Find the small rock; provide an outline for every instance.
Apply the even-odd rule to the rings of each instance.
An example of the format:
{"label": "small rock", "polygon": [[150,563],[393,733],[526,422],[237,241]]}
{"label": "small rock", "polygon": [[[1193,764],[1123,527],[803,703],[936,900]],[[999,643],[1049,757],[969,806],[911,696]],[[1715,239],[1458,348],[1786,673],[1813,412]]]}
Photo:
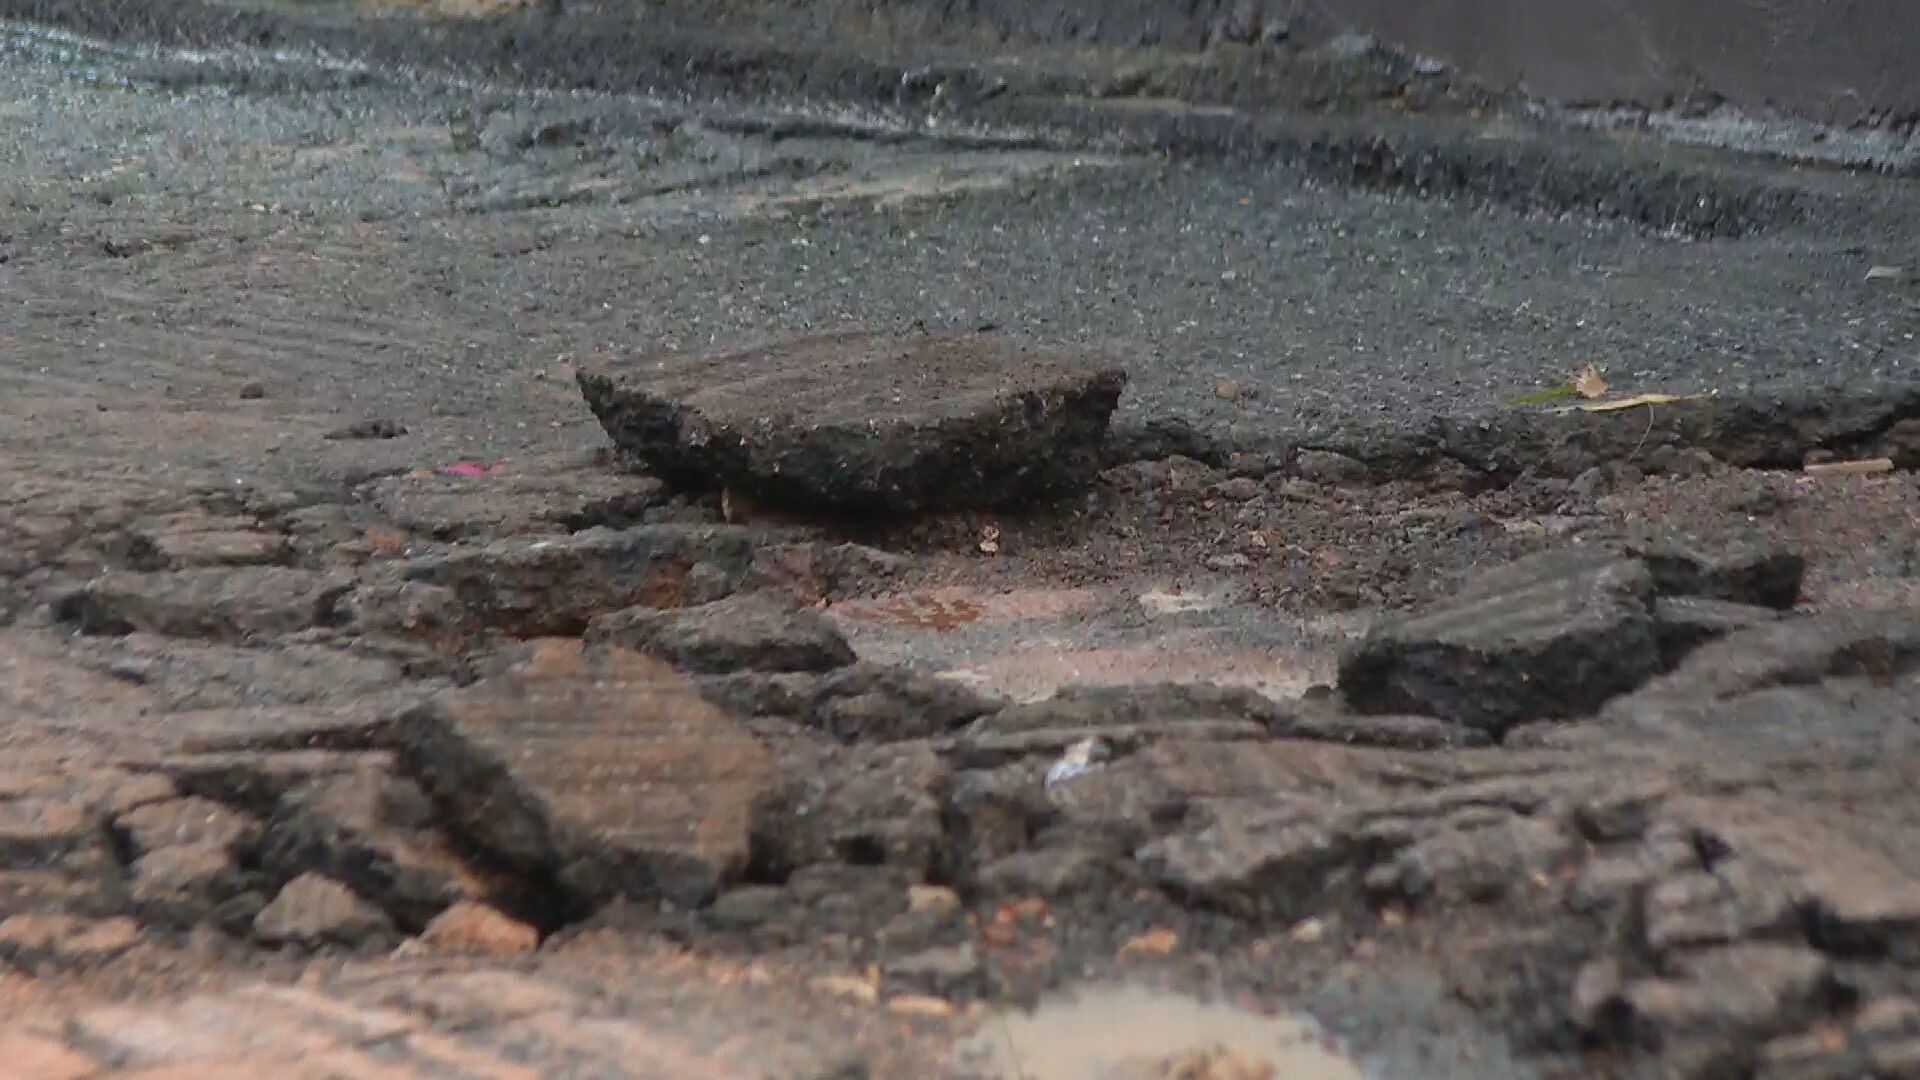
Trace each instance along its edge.
{"label": "small rock", "polygon": [[909,910],[913,912],[949,916],[958,912],[961,906],[961,900],[955,891],[944,886],[926,885],[914,885],[909,888]]}
{"label": "small rock", "polygon": [[1347,455],[1325,450],[1301,449],[1294,459],[1293,469],[1296,476],[1313,483],[1336,486],[1351,486],[1368,482],[1371,472],[1364,463]]}
{"label": "small rock", "polygon": [[238,391],[238,397],[243,400],[255,400],[264,399],[267,395],[267,387],[261,381],[250,381],[241,385]]}
{"label": "small rock", "polygon": [[1247,502],[1261,497],[1265,492],[1264,485],[1251,477],[1242,476],[1228,479],[1214,486],[1212,492],[1220,498],[1235,502]]}
{"label": "small rock", "polygon": [[702,489],[735,488],[765,503],[902,512],[1008,505],[1086,485],[1096,471],[1109,418],[1117,404],[1126,378],[1118,368],[986,335],[891,334],[849,330],[732,351],[651,356],[620,364],[583,365],[577,374],[582,393],[613,441],[673,482]]}
{"label": "small rock", "polygon": [[903,989],[918,991],[941,997],[951,997],[974,990],[983,970],[979,956],[971,943],[956,946],[932,948],[887,962],[883,970],[888,984]]}
{"label": "small rock", "polygon": [[428,923],[420,936],[423,941],[440,950],[501,955],[516,955],[534,951],[539,943],[539,932],[533,927],[510,917],[488,905],[470,901],[463,901],[454,904]]}
{"label": "small rock", "polygon": [[334,946],[353,948],[383,942],[393,937],[393,926],[385,914],[336,881],[309,872],[289,882],[255,918],[252,930],[261,941],[275,945],[295,945],[311,948]]}
{"label": "small rock", "polygon": [[825,671],[853,664],[856,655],[833,622],[815,610],[770,593],[754,593],[693,607],[662,611],[644,608],[629,609],[594,618],[584,635],[589,642],[608,642],[664,659],[681,669],[706,674],[718,674],[743,670],[772,672]]}
{"label": "small rock", "polygon": [[364,419],[328,432],[324,438],[336,441],[365,440],[384,440],[398,438],[408,434],[407,426],[394,419],[377,417]]}
{"label": "small rock", "polygon": [[1232,403],[1241,401],[1246,395],[1246,389],[1238,380],[1226,379],[1217,383],[1215,389],[1215,396],[1223,401]]}

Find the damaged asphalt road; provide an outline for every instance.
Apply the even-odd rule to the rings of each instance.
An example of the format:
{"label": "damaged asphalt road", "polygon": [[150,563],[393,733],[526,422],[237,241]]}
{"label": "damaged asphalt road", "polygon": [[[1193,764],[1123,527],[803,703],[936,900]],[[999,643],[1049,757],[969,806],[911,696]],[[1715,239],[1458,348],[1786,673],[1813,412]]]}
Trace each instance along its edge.
{"label": "damaged asphalt road", "polygon": [[[1427,116],[1347,108],[1348,142],[1228,144],[1264,119],[1174,121],[1184,106],[1121,94],[1113,127],[1035,82],[968,99],[966,134],[860,97],[771,123],[766,102],[560,91],[550,45],[514,52],[537,91],[478,81],[450,31],[441,73],[280,52],[187,53],[7,26],[0,75],[0,663],[0,1050],[40,1079],[171,1068],[327,1075],[1067,1076],[1110,1052],[1140,1076],[1827,1078],[1909,1075],[1920,1056],[1920,887],[1913,747],[1920,653],[1920,398],[1912,381],[1920,308],[1895,268],[1919,266],[1912,190],[1898,181],[1608,145],[1524,126],[1490,99],[1435,89]],[[1592,413],[1506,405],[1592,363],[1620,398],[1658,390],[1689,398]],[[335,43],[409,42],[413,29],[334,12]],[[1400,59],[1354,69],[1299,68],[1405,90]],[[1082,989],[1089,1022],[1052,996]]]}

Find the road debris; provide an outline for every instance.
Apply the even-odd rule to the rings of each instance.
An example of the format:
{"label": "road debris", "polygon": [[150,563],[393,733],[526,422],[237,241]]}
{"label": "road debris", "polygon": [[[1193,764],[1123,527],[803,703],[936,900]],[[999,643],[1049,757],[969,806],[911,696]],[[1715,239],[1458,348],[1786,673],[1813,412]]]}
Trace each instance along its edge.
{"label": "road debris", "polygon": [[1048,787],[1056,787],[1103,765],[1111,755],[1111,749],[1104,740],[1097,737],[1090,737],[1072,744],[1047,771],[1045,781]]}
{"label": "road debris", "polygon": [[1120,959],[1169,956],[1179,945],[1179,934],[1169,927],[1156,927],[1130,939],[1122,945],[1118,952]]}
{"label": "road debris", "polygon": [[1102,439],[1126,381],[1122,369],[1102,357],[1042,349],[1006,335],[903,333],[851,330],[770,342],[750,348],[585,361],[577,378],[587,403],[614,443],[675,484],[696,489],[725,489],[773,505],[842,510],[906,512],[997,507],[1049,498],[1086,486],[1099,468]]}
{"label": "road debris", "polygon": [[1894,471],[1896,466],[1894,461],[1886,456],[1866,459],[1820,462],[1812,462],[1803,466],[1803,472],[1810,477],[1826,477],[1880,474]]}

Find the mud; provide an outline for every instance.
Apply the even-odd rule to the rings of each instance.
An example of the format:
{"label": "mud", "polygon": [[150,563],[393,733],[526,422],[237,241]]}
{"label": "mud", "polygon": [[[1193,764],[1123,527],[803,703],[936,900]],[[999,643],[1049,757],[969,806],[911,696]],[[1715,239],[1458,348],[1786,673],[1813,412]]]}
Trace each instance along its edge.
{"label": "mud", "polygon": [[[684,1076],[968,1075],[961,1049],[1011,1045],[1030,1076],[1054,1053],[1086,1065],[1056,1004],[1090,988],[1109,1027],[1150,1001],[1142,1060],[1163,1075],[1229,1076],[1310,1056],[1368,1077],[1851,1075],[1898,1068],[1914,1049],[1911,721],[1916,557],[1914,306],[1901,276],[1912,196],[1898,181],[1602,141],[1538,125],[1470,87],[1413,86],[1393,56],[1248,74],[1232,56],[1171,81],[1169,56],[1066,56],[995,91],[973,63],[901,89],[887,53],[719,23],[682,54],[673,35],[610,37],[607,11],[538,38],[535,12],[475,23],[98,3],[8,9],[119,37],[110,43],[12,26],[0,80],[7,209],[0,379],[0,941],[5,1051],[51,1077],[150,1068]],[[1129,381],[1096,477],[1048,505],[855,519],[756,506],[667,481],[609,445],[575,378],[586,362],[859,325],[899,331],[920,324],[1118,356]],[[1333,684],[1369,627],[1416,625],[1491,568],[1540,551],[1616,549],[1658,526],[1712,553],[1779,547],[1805,560],[1804,582],[1651,560],[1632,671],[1487,725],[1411,699],[1373,705]],[[1598,412],[1508,403],[1592,363],[1621,397],[1661,389],[1682,397]],[[1245,104],[1259,85],[1325,110],[1313,122]],[[1146,63],[1125,93],[1082,94],[1120,65]],[[1804,464],[1885,455],[1885,472],[1820,472]],[[1576,629],[1594,593],[1560,589]]]}

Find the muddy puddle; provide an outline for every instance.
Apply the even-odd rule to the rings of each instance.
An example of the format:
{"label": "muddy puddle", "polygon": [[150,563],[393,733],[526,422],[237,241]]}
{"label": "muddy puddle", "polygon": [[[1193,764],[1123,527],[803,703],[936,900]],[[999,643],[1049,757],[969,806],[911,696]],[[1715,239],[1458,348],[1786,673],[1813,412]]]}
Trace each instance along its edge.
{"label": "muddy puddle", "polygon": [[1088,989],[1044,1002],[1033,1012],[1010,1012],[989,1017],[959,1050],[958,1060],[966,1075],[997,1080],[1362,1080],[1365,1074],[1326,1037],[1312,1018],[1272,1017],[1141,986],[1115,985]]}
{"label": "muddy puddle", "polygon": [[1338,620],[1295,621],[1227,596],[1156,588],[1115,590],[1028,588],[1000,591],[954,587],[895,594],[837,604],[827,610],[864,660],[930,671],[1018,702],[1039,701],[1068,686],[1204,682],[1245,687],[1279,698],[1290,698],[1332,678],[1337,648],[1357,631],[1355,625]]}

